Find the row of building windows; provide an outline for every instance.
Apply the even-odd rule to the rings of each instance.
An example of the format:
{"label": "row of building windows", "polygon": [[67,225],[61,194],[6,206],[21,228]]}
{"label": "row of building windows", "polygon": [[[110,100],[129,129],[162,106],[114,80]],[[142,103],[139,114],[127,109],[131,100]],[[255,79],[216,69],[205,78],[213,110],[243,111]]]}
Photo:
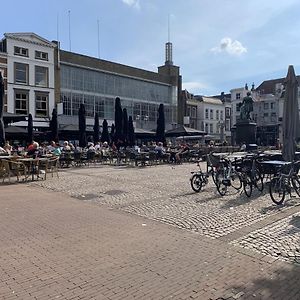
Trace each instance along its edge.
{"label": "row of building windows", "polygon": [[144,81],[119,75],[72,67],[71,66],[61,65],[61,88],[76,91],[81,91],[106,95],[118,96],[120,97],[148,101],[156,103],[165,103],[170,105],[176,103],[176,91],[174,94],[175,98],[173,100],[172,86],[158,83]]}
{"label": "row of building windows", "polygon": [[[15,76],[14,79],[15,83],[20,84],[24,84],[28,85],[29,83],[29,65],[27,64],[19,63],[15,63],[14,66],[14,72]],[[35,85],[38,86],[43,87],[47,87],[49,86],[49,82],[48,78],[49,76],[48,72],[48,68],[40,66],[35,66]]]}
{"label": "row of building windows", "polygon": [[[205,119],[214,119],[214,110],[212,109],[205,109]],[[216,110],[215,113],[215,117],[216,115],[215,119],[218,120],[223,120],[224,118],[223,114],[224,116],[223,110]]]}
{"label": "row of building windows", "polygon": [[[97,112],[100,118],[114,120],[114,109],[115,99],[114,97],[95,95],[89,95],[78,93],[72,93],[67,91],[61,93],[61,100],[63,103],[63,111],[65,115],[73,116],[78,114],[79,107],[81,103],[84,103],[87,116],[93,117]],[[142,122],[156,122],[158,115],[158,110],[159,104],[154,104],[146,102],[139,102],[128,100],[121,100],[122,108],[126,108],[128,116],[132,116],[134,121],[135,120],[141,123]],[[165,120],[167,123],[171,123],[175,121],[176,113],[176,106],[165,105],[164,108],[165,116]]]}
{"label": "row of building windows", "polygon": [[[28,48],[18,47],[20,46],[15,46],[14,49],[14,54],[18,56],[22,56],[29,57],[29,50]],[[48,53],[46,52],[39,51],[35,51],[35,59],[43,60],[48,61]]]}
{"label": "row of building windows", "polygon": [[223,127],[225,131],[230,131],[230,120],[228,119],[229,120],[225,120],[225,122],[215,124],[213,123],[209,123],[201,122],[201,130],[205,131],[207,133],[215,134],[213,133],[219,134],[221,132],[222,128]]}
{"label": "row of building windows", "polygon": [[[49,115],[49,94],[47,93],[42,92],[38,91],[35,91],[35,116],[38,117],[48,117]],[[29,113],[29,91],[23,90],[16,90],[15,93],[15,113],[18,114],[28,115]]]}

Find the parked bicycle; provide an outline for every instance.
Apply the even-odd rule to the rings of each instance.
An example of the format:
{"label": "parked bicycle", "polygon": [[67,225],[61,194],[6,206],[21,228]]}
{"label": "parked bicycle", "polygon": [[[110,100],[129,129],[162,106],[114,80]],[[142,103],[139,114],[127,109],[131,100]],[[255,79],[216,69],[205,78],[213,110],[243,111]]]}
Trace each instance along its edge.
{"label": "parked bicycle", "polygon": [[209,174],[202,171],[199,160],[197,163],[197,165],[199,168],[200,169],[196,172],[191,172],[192,174],[190,181],[192,189],[196,192],[200,192],[200,191],[208,182]]}
{"label": "parked bicycle", "polygon": [[264,185],[263,181],[264,177],[261,171],[261,169],[259,159],[259,155],[254,155],[256,156],[250,155],[252,156],[246,156],[242,161],[241,176],[243,185],[243,189],[247,197],[251,197],[253,189],[254,186],[258,191],[262,192],[264,187]]}
{"label": "parked bicycle", "polygon": [[216,179],[216,184],[217,190],[221,196],[223,196],[227,193],[228,189],[230,186],[237,190],[241,189],[242,185],[242,181],[241,177],[239,173],[236,169],[237,161],[232,162],[231,160],[224,158],[223,157],[220,161],[220,166],[217,171],[215,179]]}
{"label": "parked bicycle", "polygon": [[206,172],[203,172],[200,165],[200,161],[197,162],[197,166],[199,167],[199,171],[195,172],[191,172],[192,174],[190,181],[192,189],[196,192],[199,192],[207,183],[208,185],[208,178],[211,176],[215,184],[216,184],[216,177],[217,169],[220,165],[220,159],[216,157],[214,157],[212,153],[211,153],[207,155],[206,160]]}
{"label": "parked bicycle", "polygon": [[281,205],[283,202],[287,193],[291,196],[292,190],[294,190],[300,198],[300,180],[298,174],[299,169],[300,165],[300,161],[296,162],[286,163],[282,165],[278,173],[270,182],[269,191],[272,201],[278,205]]}

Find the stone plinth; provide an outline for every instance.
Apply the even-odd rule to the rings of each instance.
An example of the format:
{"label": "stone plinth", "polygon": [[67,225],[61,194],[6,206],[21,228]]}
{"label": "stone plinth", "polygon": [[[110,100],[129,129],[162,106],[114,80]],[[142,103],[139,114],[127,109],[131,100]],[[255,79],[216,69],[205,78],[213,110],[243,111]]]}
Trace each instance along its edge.
{"label": "stone plinth", "polygon": [[256,123],[255,123],[250,120],[241,120],[243,121],[238,121],[236,124],[236,144],[241,144],[244,142],[247,144],[256,144],[256,127],[257,127]]}

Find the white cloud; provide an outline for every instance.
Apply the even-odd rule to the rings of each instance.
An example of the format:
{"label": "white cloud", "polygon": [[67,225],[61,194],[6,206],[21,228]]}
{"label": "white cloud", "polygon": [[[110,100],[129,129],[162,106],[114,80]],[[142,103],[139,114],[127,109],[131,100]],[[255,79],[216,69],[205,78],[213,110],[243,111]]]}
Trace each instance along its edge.
{"label": "white cloud", "polygon": [[183,82],[183,91],[185,88],[188,92],[192,93],[196,93],[201,94],[201,91],[199,90],[207,89],[207,86],[205,84],[198,82]]}
{"label": "white cloud", "polygon": [[247,50],[239,41],[235,40],[234,41],[230,38],[228,37],[224,37],[220,42],[219,46],[212,48],[211,51],[216,53],[223,52],[227,52],[228,54],[235,55],[240,55],[247,52]]}
{"label": "white cloud", "polygon": [[139,10],[140,8],[140,0],[122,0],[123,3],[131,7],[135,8]]}

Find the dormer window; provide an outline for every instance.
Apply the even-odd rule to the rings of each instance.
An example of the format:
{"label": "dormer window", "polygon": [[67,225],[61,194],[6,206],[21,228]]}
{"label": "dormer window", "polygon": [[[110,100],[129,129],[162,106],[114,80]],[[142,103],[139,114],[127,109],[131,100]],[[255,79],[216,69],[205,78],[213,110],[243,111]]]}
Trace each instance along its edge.
{"label": "dormer window", "polygon": [[48,62],[48,53],[40,51],[35,51],[35,58],[41,60],[47,60]]}
{"label": "dormer window", "polygon": [[14,53],[15,55],[28,57],[28,49],[26,48],[24,48],[16,46],[14,48]]}

